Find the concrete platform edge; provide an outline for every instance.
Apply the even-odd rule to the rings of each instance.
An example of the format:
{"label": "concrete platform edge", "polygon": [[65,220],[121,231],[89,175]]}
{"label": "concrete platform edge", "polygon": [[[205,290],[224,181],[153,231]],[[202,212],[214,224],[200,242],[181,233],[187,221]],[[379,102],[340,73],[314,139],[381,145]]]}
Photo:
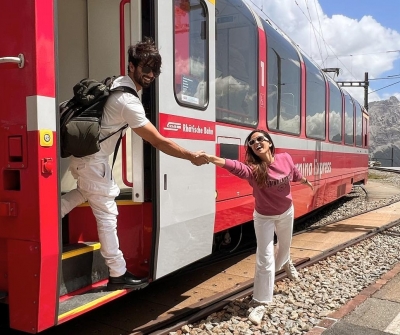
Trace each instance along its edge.
{"label": "concrete platform edge", "polygon": [[339,320],[351,312],[358,306],[371,296],[398,274],[400,273],[400,261],[389,271],[381,276],[378,280],[362,290],[359,294],[350,300],[344,305],[337,310],[333,312],[325,317],[314,327],[304,335],[320,335],[326,330],[333,326]]}

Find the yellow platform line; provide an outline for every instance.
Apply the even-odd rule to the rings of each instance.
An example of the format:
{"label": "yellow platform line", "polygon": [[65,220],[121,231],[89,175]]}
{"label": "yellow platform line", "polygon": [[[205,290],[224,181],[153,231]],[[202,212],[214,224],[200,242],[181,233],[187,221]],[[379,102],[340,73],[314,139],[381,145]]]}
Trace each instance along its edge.
{"label": "yellow platform line", "polygon": [[74,250],[69,251],[62,254],[62,260],[63,260],[83,254],[95,251],[100,249],[101,245],[100,243],[95,243],[92,245],[88,245],[84,247]]}

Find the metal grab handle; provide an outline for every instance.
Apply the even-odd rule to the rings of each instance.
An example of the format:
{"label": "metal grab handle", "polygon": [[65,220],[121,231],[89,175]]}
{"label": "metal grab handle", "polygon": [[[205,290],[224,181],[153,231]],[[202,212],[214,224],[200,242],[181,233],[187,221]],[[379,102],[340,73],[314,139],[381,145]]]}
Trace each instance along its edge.
{"label": "metal grab handle", "polygon": [[18,63],[19,68],[23,68],[24,66],[24,62],[25,62],[23,54],[19,54],[18,57],[4,57],[0,58],[0,63]]}

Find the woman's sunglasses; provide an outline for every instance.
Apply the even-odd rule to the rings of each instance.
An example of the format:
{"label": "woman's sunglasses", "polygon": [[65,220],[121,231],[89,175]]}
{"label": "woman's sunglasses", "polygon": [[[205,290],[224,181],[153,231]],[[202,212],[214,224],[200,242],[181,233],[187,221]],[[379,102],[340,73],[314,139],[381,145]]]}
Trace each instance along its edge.
{"label": "woman's sunglasses", "polygon": [[140,66],[142,69],[142,73],[145,74],[149,74],[151,72],[153,73],[154,77],[158,77],[160,75],[160,71],[148,65],[144,65],[146,66]]}
{"label": "woman's sunglasses", "polygon": [[252,139],[248,141],[248,145],[251,146],[257,142],[260,143],[264,141],[270,142],[269,141],[265,136],[259,136],[254,139]]}

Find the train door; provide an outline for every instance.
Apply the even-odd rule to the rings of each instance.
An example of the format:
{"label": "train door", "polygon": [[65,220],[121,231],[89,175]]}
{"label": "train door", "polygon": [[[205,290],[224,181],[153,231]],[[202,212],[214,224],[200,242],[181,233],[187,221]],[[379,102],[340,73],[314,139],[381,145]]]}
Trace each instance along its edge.
{"label": "train door", "polygon": [[[158,128],[163,135],[172,139],[185,148],[192,151],[204,150],[209,153],[215,153],[215,121],[214,82],[209,79],[215,77],[214,69],[215,39],[215,1],[191,0],[176,0],[172,1],[156,0],[156,19],[157,31],[156,38],[163,60],[162,73],[158,80],[157,92],[158,96]],[[159,278],[210,254],[212,250],[215,212],[215,166],[207,165],[196,167],[186,160],[177,159],[158,152],[157,185],[158,192],[156,242],[154,252],[153,279]]]}
{"label": "train door", "polygon": [[58,188],[56,119],[55,82],[54,29],[53,25],[54,7],[53,0],[12,1],[0,0],[0,79],[0,180],[0,302],[8,302],[9,308],[10,326],[15,329],[35,333],[54,325],[56,314],[57,286],[59,253]]}

